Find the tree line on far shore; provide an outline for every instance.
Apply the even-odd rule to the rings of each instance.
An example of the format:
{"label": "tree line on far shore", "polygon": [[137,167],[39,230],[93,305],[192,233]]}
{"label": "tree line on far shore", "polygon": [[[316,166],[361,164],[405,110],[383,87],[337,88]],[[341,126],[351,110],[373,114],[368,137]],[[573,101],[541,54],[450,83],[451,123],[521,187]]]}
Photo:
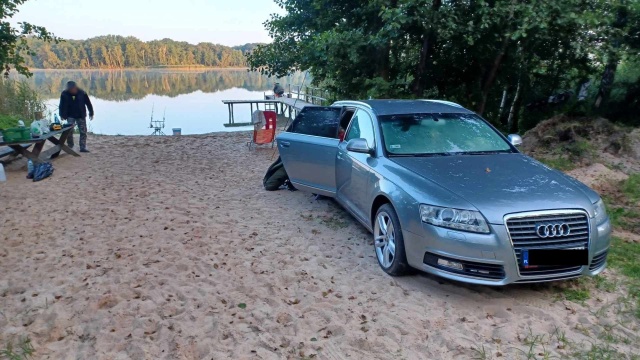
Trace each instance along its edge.
{"label": "tree line on far shore", "polygon": [[89,69],[93,68],[108,69],[140,68],[153,67],[246,67],[245,53],[250,52],[258,44],[249,44],[233,47],[210,43],[193,44],[166,39],[144,42],[134,37],[128,37],[109,35],[82,40],[68,40],[57,42],[49,42],[33,37],[26,39],[30,53],[23,53],[25,61],[24,65],[30,68],[47,69]]}

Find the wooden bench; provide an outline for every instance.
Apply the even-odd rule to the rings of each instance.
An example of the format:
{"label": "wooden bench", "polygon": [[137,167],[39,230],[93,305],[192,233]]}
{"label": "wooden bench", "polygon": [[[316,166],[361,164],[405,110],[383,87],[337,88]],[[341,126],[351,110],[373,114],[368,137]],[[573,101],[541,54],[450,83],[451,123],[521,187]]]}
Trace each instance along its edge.
{"label": "wooden bench", "polygon": [[[6,147],[0,148],[0,159],[10,156],[16,156],[19,154],[15,150],[7,146]],[[20,146],[25,150],[31,147],[33,145],[31,144],[21,144]]]}

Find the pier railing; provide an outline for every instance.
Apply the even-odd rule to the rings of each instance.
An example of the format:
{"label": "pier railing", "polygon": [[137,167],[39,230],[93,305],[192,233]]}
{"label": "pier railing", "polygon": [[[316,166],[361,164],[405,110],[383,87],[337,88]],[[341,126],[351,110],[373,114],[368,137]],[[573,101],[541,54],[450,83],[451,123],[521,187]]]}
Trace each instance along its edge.
{"label": "pier railing", "polygon": [[229,114],[229,122],[224,127],[243,126],[248,126],[252,124],[251,122],[235,122],[234,105],[249,105],[250,112],[252,115],[255,109],[260,110],[261,105],[266,110],[274,111],[279,115],[287,116],[289,119],[293,119],[305,106],[325,106],[330,105],[330,95],[329,91],[316,87],[288,84],[286,88],[289,90],[285,97],[276,97],[265,92],[263,99],[249,100],[238,99],[234,100],[222,100],[223,103],[228,106]]}
{"label": "pier railing", "polygon": [[330,94],[328,90],[323,89],[316,87],[288,84],[288,91],[292,98],[296,98],[311,104],[320,106],[324,105],[328,105],[330,96]]}

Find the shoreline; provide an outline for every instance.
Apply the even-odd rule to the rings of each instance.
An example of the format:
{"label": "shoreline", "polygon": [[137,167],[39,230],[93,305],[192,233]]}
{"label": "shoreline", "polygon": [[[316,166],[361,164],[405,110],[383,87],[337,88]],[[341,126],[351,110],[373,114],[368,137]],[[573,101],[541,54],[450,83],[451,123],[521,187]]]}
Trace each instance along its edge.
{"label": "shoreline", "polygon": [[117,134],[113,135],[109,134],[102,134],[90,132],[86,133],[90,136],[99,137],[107,137],[130,138],[145,138],[150,137],[154,138],[181,137],[198,137],[217,136],[221,136],[227,134],[240,134],[245,133],[248,135],[253,133],[253,129],[243,129],[243,127],[235,127],[241,130],[216,131],[198,134],[183,134],[175,136],[169,131],[164,135],[137,135]]}
{"label": "shoreline", "polygon": [[45,69],[35,68],[29,68],[29,72],[70,72],[74,71],[85,72],[93,72],[97,71],[104,72],[113,72],[136,71],[168,70],[192,71],[209,70],[249,70],[249,67],[143,67],[141,68],[87,68],[55,69],[49,68]]}

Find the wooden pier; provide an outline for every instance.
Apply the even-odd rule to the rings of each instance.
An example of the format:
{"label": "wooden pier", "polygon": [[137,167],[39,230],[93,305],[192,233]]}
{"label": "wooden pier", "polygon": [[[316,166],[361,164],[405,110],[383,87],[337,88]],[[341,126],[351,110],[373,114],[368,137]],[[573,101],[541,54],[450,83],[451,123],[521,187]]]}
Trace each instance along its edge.
{"label": "wooden pier", "polygon": [[260,110],[261,105],[265,111],[275,111],[279,117],[287,116],[289,119],[293,119],[304,107],[311,106],[317,106],[322,105],[327,102],[327,99],[314,94],[314,89],[317,94],[317,88],[302,87],[289,85],[289,93],[283,97],[275,97],[272,95],[264,95],[264,99],[260,100],[223,100],[222,102],[228,106],[229,116],[228,123],[223,125],[226,127],[232,127],[251,126],[252,122],[238,123],[235,122],[234,109],[234,105],[250,105],[250,114],[253,114],[254,110]]}

